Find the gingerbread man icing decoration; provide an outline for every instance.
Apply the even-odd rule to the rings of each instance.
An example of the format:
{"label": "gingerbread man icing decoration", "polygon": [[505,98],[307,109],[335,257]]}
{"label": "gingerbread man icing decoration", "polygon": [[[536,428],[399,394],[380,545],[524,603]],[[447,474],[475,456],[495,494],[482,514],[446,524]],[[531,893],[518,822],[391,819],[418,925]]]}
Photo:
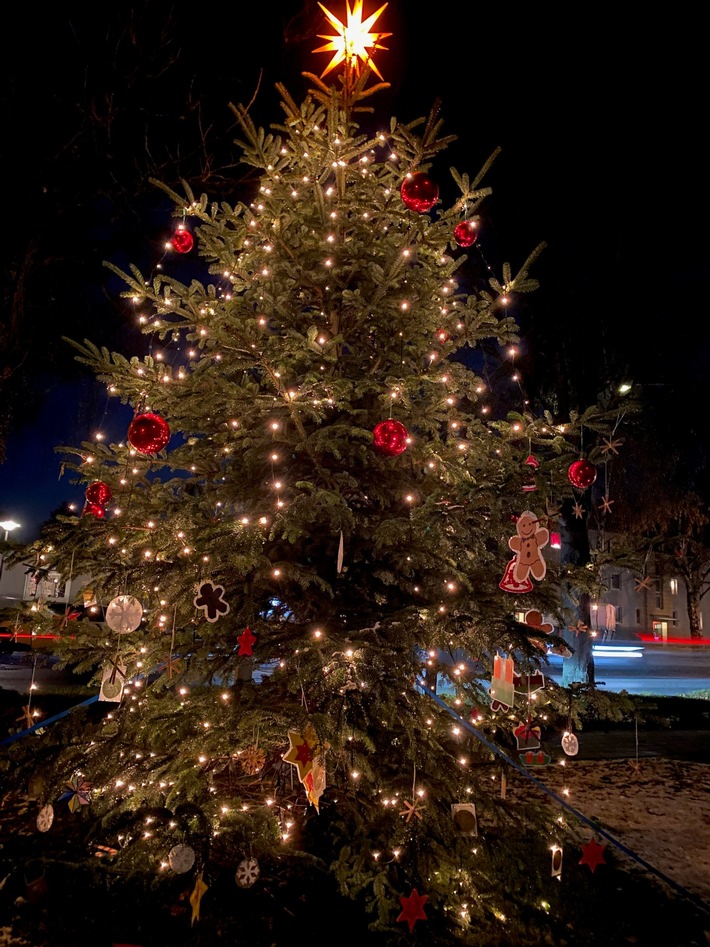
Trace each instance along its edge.
{"label": "gingerbread man icing decoration", "polygon": [[503,590],[518,593],[531,591],[533,587],[530,576],[538,581],[542,580],[546,573],[546,564],[541,550],[549,541],[549,530],[541,526],[539,519],[532,511],[524,511],[516,520],[516,535],[509,539],[509,545],[515,556],[508,564],[505,574],[499,585]]}

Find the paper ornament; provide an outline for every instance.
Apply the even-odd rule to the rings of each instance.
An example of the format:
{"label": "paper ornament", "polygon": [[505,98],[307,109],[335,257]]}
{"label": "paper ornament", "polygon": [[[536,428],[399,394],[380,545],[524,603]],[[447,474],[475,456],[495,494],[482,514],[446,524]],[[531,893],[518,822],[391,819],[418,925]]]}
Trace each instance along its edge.
{"label": "paper ornament", "polygon": [[553,844],[551,851],[551,877],[560,878],[562,873],[563,849],[559,846]]}
{"label": "paper ornament", "polygon": [[303,734],[298,731],[288,731],[288,735],[290,746],[288,751],[282,756],[283,760],[295,766],[297,770],[299,781],[303,783],[321,749],[321,744],[312,725],[308,723]]}
{"label": "paper ornament", "polygon": [[319,813],[319,804],[320,798],[325,789],[326,783],[326,772],[325,767],[322,761],[322,757],[314,758],[311,768],[303,780],[303,784],[305,788],[308,801]]}
{"label": "paper ornament", "polygon": [[52,804],[47,804],[41,808],[37,816],[36,822],[37,828],[40,832],[48,832],[52,825],[54,820],[54,810]]}
{"label": "paper ornament", "polygon": [[109,667],[105,668],[103,672],[101,686],[98,697],[98,701],[121,702],[126,676],[126,666],[118,663],[112,663]]}
{"label": "paper ornament", "polygon": [[336,570],[339,575],[342,572],[344,555],[344,539],[343,532],[341,529],[339,539],[338,550],[336,566]]}
{"label": "paper ornament", "polygon": [[533,492],[537,490],[537,483],[535,475],[540,465],[536,458],[531,453],[523,463],[527,469],[524,473],[524,481],[522,487],[522,492]]}
{"label": "paper ornament", "polygon": [[416,889],[412,889],[411,893],[408,897],[400,896],[399,898],[402,909],[396,920],[399,922],[404,922],[408,924],[410,933],[412,933],[415,925],[418,920],[428,920],[423,909],[428,899],[428,895],[420,895]]}
{"label": "paper ornament", "polygon": [[214,584],[208,580],[199,584],[196,596],[193,600],[195,607],[202,610],[207,621],[213,623],[217,621],[221,615],[225,615],[230,611],[230,606],[223,598],[225,590],[222,586]]}
{"label": "paper ornament", "polygon": [[251,656],[253,647],[257,639],[256,638],[251,631],[251,629],[247,627],[243,633],[237,637],[239,645],[238,655],[242,655]]}
{"label": "paper ornament", "polygon": [[195,852],[190,846],[183,844],[178,844],[171,849],[168,855],[168,863],[171,869],[177,874],[182,874],[188,872],[193,866],[195,862]]}
{"label": "paper ornament", "polygon": [[495,712],[502,710],[507,711],[514,705],[514,688],[513,684],[514,666],[514,659],[496,654],[494,658],[494,668],[490,686],[491,710]]}
{"label": "paper ornament", "polygon": [[551,761],[550,755],[541,750],[534,751],[530,750],[526,752],[519,754],[519,761],[525,766],[543,766],[548,765]]}
{"label": "paper ornament", "polygon": [[235,875],[235,880],[238,886],[244,888],[249,888],[253,886],[260,876],[260,867],[257,859],[252,857],[241,861],[238,865]]}
{"label": "paper ornament", "polygon": [[143,618],[143,607],[139,600],[133,596],[124,594],[118,596],[110,601],[105,611],[105,621],[109,628],[119,634],[127,634],[137,629]]}
{"label": "paper ornament", "polygon": [[526,583],[531,577],[540,582],[546,574],[546,563],[542,553],[542,548],[549,543],[549,530],[541,525],[539,519],[532,511],[525,511],[516,520],[516,535],[509,538],[508,545],[515,554],[512,575],[515,582],[521,584]]}
{"label": "paper ornament", "polygon": [[73,813],[90,803],[90,796],[91,784],[78,774],[69,779],[66,783],[70,790],[60,795],[60,801],[67,801],[69,810]]}
{"label": "paper ornament", "polygon": [[516,693],[530,696],[545,687],[545,682],[544,674],[540,670],[529,674],[522,674],[514,673],[513,678],[514,689]]}
{"label": "paper ornament", "polygon": [[580,865],[587,865],[592,873],[594,873],[599,864],[607,864],[604,860],[604,852],[607,845],[598,843],[594,838],[581,847],[583,855],[579,862]]}
{"label": "paper ornament", "polygon": [[460,804],[451,804],[451,811],[457,834],[461,836],[470,837],[478,837],[478,831],[477,816],[475,804],[471,803],[462,803]]}
{"label": "paper ornament", "polygon": [[523,594],[531,592],[534,586],[532,582],[529,578],[522,582],[517,581],[514,577],[514,571],[518,560],[514,558],[508,562],[504,575],[498,586],[503,590],[515,594]]}
{"label": "paper ornament", "polygon": [[574,733],[568,731],[563,734],[561,741],[561,745],[564,752],[569,756],[573,756],[577,755],[579,748],[578,739]]}
{"label": "paper ornament", "polygon": [[513,731],[516,741],[518,750],[534,750],[539,748],[541,744],[541,730],[539,726],[532,726],[528,724],[519,724]]}
{"label": "paper ornament", "polygon": [[191,925],[200,918],[201,900],[208,888],[203,879],[203,873],[201,871],[196,879],[194,887],[189,899],[192,910]]}

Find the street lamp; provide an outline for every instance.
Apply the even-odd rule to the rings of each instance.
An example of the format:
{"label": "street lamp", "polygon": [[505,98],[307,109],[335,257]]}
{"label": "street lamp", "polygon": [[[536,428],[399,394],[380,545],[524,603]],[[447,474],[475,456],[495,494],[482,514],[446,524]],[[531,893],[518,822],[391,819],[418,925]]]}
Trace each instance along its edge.
{"label": "street lamp", "polygon": [[[4,530],[4,542],[7,542],[9,533],[20,527],[22,525],[9,518],[8,520],[0,521],[0,529]],[[4,562],[4,555],[0,555],[0,580],[2,577]]]}

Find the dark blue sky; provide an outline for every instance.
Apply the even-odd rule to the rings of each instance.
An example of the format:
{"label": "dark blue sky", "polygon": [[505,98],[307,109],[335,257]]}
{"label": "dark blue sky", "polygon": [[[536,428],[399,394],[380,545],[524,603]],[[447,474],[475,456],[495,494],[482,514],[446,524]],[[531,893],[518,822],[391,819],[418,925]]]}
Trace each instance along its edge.
{"label": "dark blue sky", "polygon": [[[538,5],[518,9],[445,0],[423,12],[404,0],[392,0],[379,22],[393,34],[377,61],[392,89],[373,102],[379,115],[409,121],[425,114],[439,97],[445,132],[459,137],[442,162],[442,178],[451,165],[474,174],[496,147],[503,149],[491,172],[490,229],[480,240],[491,260],[519,265],[539,241],[548,245],[535,274],[543,286],[516,314],[522,321],[530,375],[542,377],[561,352],[571,381],[603,382],[610,365],[696,401],[709,352],[702,307],[708,266],[708,148],[702,126],[706,86],[700,37],[672,7],[656,15],[648,8],[627,22],[618,7],[601,5],[562,13]],[[6,219],[9,240],[37,243],[41,262],[32,273],[24,333],[22,398],[14,411],[4,464],[0,464],[0,513],[24,523],[23,540],[63,501],[78,497],[66,478],[60,480],[55,444],[89,439],[102,418],[121,428],[123,417],[104,418],[105,404],[60,338],[63,334],[138,353],[141,345],[103,265],[104,259],[150,268],[160,256],[160,242],[173,226],[169,205],[146,195],[150,162],[170,176],[183,174],[201,190],[200,175],[209,173],[220,193],[229,193],[229,143],[235,135],[228,102],[250,102],[259,124],[281,119],[274,83],[282,80],[298,99],[303,91],[302,69],[320,72],[328,57],[312,55],[318,32],[330,32],[315,1],[232,5],[214,12],[145,1],[111,9],[56,7],[37,17],[29,8],[17,11],[33,40],[8,51],[3,96],[5,139],[3,161],[17,207]],[[187,147],[197,127],[223,167],[209,169]],[[325,4],[340,16],[344,2]],[[73,292],[62,292],[62,272]]]}

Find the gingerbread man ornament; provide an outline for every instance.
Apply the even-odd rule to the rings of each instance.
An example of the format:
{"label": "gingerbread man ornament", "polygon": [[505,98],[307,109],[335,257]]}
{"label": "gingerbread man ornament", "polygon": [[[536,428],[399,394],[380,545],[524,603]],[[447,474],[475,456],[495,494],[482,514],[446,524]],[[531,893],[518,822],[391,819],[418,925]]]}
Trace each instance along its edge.
{"label": "gingerbread man ornament", "polygon": [[546,563],[541,550],[549,541],[549,530],[541,526],[539,518],[532,511],[525,511],[516,520],[516,534],[509,539],[509,546],[516,555],[509,563],[500,586],[504,590],[517,593],[532,591],[531,577],[538,581],[542,580],[546,573]]}

